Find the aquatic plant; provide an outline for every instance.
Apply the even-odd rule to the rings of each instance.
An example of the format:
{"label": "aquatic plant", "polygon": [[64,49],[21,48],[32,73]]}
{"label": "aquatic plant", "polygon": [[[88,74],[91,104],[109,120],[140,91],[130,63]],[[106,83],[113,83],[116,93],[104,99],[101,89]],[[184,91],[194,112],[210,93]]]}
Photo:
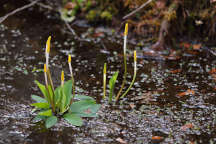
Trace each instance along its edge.
{"label": "aquatic plant", "polygon": [[[123,80],[121,86],[121,87],[118,92],[115,98],[115,101],[118,101],[120,97],[121,98],[125,97],[133,85],[135,81],[137,70],[137,64],[136,51],[134,51],[134,73],[132,81],[130,84],[130,85],[126,91],[121,95],[123,89],[124,89],[126,81],[127,73],[127,55],[126,51],[127,43],[128,27],[128,23],[127,22],[125,26],[124,37],[123,53],[124,61],[124,71]],[[113,74],[114,75],[110,78],[109,83],[109,103],[111,103],[113,97],[113,93],[115,85],[118,75],[119,71],[118,71]],[[104,91],[104,99],[106,96],[106,72],[107,66],[105,62],[104,67],[104,71],[103,75],[104,79],[103,83]]]}
{"label": "aquatic plant", "polygon": [[34,120],[39,121],[43,120],[45,121],[45,125],[48,129],[49,128],[56,124],[58,120],[58,119],[63,118],[71,124],[75,126],[81,126],[83,122],[82,117],[95,117],[97,112],[101,105],[97,104],[96,104],[95,100],[91,97],[83,95],[75,95],[75,85],[72,68],[71,63],[71,58],[70,54],[68,57],[68,61],[71,78],[72,79],[65,82],[64,75],[64,71],[61,72],[61,85],[56,88],[54,88],[49,68],[49,61],[50,45],[51,37],[49,37],[47,41],[46,48],[46,64],[44,64],[44,69],[45,85],[41,84],[40,82],[36,81],[35,82],[39,88],[43,95],[43,97],[38,96],[34,95],[31,96],[34,101],[36,101],[37,102],[30,105],[33,106],[39,111],[36,116]]}

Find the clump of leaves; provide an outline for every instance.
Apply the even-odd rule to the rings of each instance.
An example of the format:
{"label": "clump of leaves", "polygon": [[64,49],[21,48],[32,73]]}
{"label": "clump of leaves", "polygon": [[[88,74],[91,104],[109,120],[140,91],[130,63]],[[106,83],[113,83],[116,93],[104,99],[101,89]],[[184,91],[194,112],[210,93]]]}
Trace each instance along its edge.
{"label": "clump of leaves", "polygon": [[[122,92],[125,86],[127,74],[127,61],[126,46],[127,42],[128,28],[128,24],[125,25],[124,40],[123,52],[124,58],[124,71],[123,80],[121,86],[121,87],[118,92],[115,98],[115,101],[118,101],[120,97],[121,98],[125,97],[133,85],[135,81],[137,70],[137,66],[136,51],[134,51],[134,73],[132,81],[126,91],[121,95]],[[109,83],[109,104],[110,102],[111,104],[114,93],[114,90],[118,75],[119,71],[118,71],[113,74],[114,75],[110,78]],[[103,79],[104,79],[103,81],[104,99],[106,96],[106,78],[107,64],[105,62],[104,66]]]}
{"label": "clump of leaves", "polygon": [[47,41],[46,48],[46,64],[44,64],[44,69],[45,85],[41,84],[40,82],[36,81],[35,82],[41,91],[43,95],[43,97],[32,95],[32,99],[37,102],[30,105],[33,106],[39,111],[36,116],[34,120],[39,121],[43,120],[45,121],[45,125],[48,129],[49,128],[56,124],[58,120],[58,119],[63,118],[71,124],[75,126],[81,126],[83,122],[82,117],[94,117],[96,116],[96,112],[99,110],[100,106],[99,104],[96,104],[95,100],[91,97],[83,95],[75,95],[75,86],[72,68],[71,63],[71,57],[69,54],[68,61],[71,76],[71,80],[64,82],[64,71],[62,71],[61,76],[61,85],[56,88],[54,88],[50,72],[48,65],[49,65],[48,60],[49,60],[50,44],[51,37],[49,37]]}

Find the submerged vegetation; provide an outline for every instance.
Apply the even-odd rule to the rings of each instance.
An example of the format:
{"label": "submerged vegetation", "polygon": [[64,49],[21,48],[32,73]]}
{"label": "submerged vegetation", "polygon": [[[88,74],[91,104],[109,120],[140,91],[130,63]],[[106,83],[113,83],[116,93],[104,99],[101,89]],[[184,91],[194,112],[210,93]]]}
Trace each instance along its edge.
{"label": "submerged vegetation", "polygon": [[43,98],[39,96],[33,95],[32,94],[32,99],[36,101],[37,102],[30,105],[33,106],[39,111],[37,115],[34,120],[37,121],[43,120],[45,121],[45,125],[48,129],[49,128],[56,124],[58,120],[58,118],[63,118],[67,121],[73,125],[77,126],[81,126],[83,124],[82,117],[95,117],[97,112],[101,105],[97,104],[96,104],[95,100],[91,97],[83,95],[75,95],[75,86],[72,68],[71,63],[71,58],[70,54],[68,57],[68,61],[71,78],[72,79],[65,82],[64,77],[64,71],[62,71],[61,76],[61,85],[56,88],[54,88],[49,67],[49,61],[50,45],[51,37],[49,37],[47,41],[46,48],[46,64],[44,64],[44,69],[45,85],[42,84],[37,81],[35,81],[35,82],[41,91],[44,97]]}

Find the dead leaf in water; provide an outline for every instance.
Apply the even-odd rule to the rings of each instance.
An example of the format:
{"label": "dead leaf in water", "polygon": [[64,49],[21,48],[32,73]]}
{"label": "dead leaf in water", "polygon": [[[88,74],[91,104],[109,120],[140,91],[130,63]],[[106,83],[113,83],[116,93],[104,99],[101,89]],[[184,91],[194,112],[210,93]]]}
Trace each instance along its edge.
{"label": "dead leaf in water", "polygon": [[157,136],[152,136],[152,140],[163,140],[164,138],[165,137]]}
{"label": "dead leaf in water", "polygon": [[123,140],[123,139],[119,137],[119,138],[116,139],[116,141],[120,142],[122,144],[127,144],[127,142]]}
{"label": "dead leaf in water", "polygon": [[195,126],[191,123],[188,123],[181,127],[181,130],[185,131],[190,128],[193,128]]}
{"label": "dead leaf in water", "polygon": [[211,74],[212,78],[216,81],[216,74]]}
{"label": "dead leaf in water", "polygon": [[193,47],[194,50],[199,50],[201,48],[202,44],[194,44]]}
{"label": "dead leaf in water", "polygon": [[211,74],[216,73],[216,68],[213,68],[209,73]]}
{"label": "dead leaf in water", "polygon": [[102,32],[96,32],[98,33],[94,33],[93,37],[104,37],[106,35]]}
{"label": "dead leaf in water", "polygon": [[159,93],[157,91],[153,91],[152,93],[151,91],[149,92],[143,93],[142,96],[137,96],[132,99],[132,100],[137,101],[139,101],[139,103],[144,104],[151,104],[151,103],[156,101],[153,95]]}
{"label": "dead leaf in water", "polygon": [[190,44],[186,42],[183,42],[179,45],[181,46],[188,49],[191,48],[191,44]]}
{"label": "dead leaf in water", "polygon": [[130,109],[134,109],[136,107],[135,104],[131,103],[128,105],[132,108]]}
{"label": "dead leaf in water", "polygon": [[190,89],[186,90],[188,91],[182,92],[177,94],[178,97],[182,97],[187,95],[191,95],[189,94],[194,95],[195,93],[195,91]]}
{"label": "dead leaf in water", "polygon": [[174,70],[170,70],[169,72],[173,74],[174,74],[178,73],[182,71],[181,69],[178,69]]}
{"label": "dead leaf in water", "polygon": [[197,55],[199,53],[197,51],[191,50],[190,50],[185,51],[189,54],[193,55]]}

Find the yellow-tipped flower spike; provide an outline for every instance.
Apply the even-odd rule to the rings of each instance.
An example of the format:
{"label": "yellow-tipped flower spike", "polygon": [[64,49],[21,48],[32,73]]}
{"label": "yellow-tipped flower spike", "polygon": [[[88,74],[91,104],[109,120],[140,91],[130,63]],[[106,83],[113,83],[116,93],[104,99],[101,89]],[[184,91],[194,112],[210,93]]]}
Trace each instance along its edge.
{"label": "yellow-tipped flower spike", "polygon": [[71,63],[71,55],[69,55],[68,58],[68,63]]}
{"label": "yellow-tipped flower spike", "polygon": [[126,23],[125,26],[124,36],[127,36],[128,34],[128,23]]}
{"label": "yellow-tipped flower spike", "polygon": [[105,62],[104,67],[104,72],[103,70],[104,74],[105,76],[107,72],[106,68],[107,66],[107,65]]}
{"label": "yellow-tipped flower spike", "polygon": [[134,62],[137,61],[136,51],[134,51]]}
{"label": "yellow-tipped flower spike", "polygon": [[47,72],[47,68],[45,63],[44,65],[44,70],[45,74]]}
{"label": "yellow-tipped flower spike", "polygon": [[46,44],[46,53],[50,53],[50,48],[51,36],[49,36],[47,41]]}
{"label": "yellow-tipped flower spike", "polygon": [[64,82],[64,71],[62,69],[61,77],[61,81]]}

